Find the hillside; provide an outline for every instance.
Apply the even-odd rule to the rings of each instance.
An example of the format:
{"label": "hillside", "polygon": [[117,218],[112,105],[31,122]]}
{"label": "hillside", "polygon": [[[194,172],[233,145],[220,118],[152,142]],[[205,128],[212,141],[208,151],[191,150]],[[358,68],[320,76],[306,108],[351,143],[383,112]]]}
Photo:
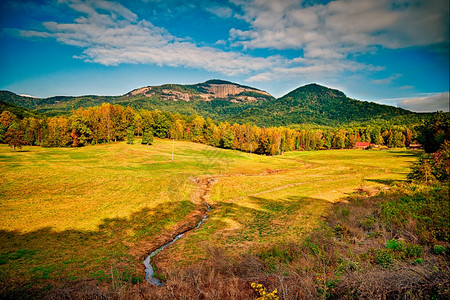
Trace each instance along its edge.
{"label": "hillside", "polygon": [[2,101],[0,101],[0,114],[4,111],[6,110],[13,113],[14,114],[19,118],[21,119],[29,117],[39,117],[43,116],[35,111],[10,103]]}
{"label": "hillside", "polygon": [[280,98],[276,99],[268,93],[255,88],[221,80],[210,80],[205,82],[191,85],[168,84],[138,88],[122,96],[96,96],[92,95],[76,97],[61,96],[48,98],[35,98],[20,96],[7,91],[0,91],[0,100],[8,102],[51,115],[65,114],[74,109],[100,105],[105,102],[127,106],[137,109],[156,109],[183,114],[198,114],[215,120],[242,123],[250,122],[260,126],[275,126],[308,123],[324,125],[333,125],[354,122],[361,122],[376,119],[388,120],[413,113],[403,109],[385,105],[348,98],[343,92],[315,84],[311,84],[300,87]]}
{"label": "hillside", "polygon": [[330,122],[337,121],[341,123],[346,123],[354,121],[362,122],[372,119],[383,119],[387,120],[404,115],[411,114],[411,112],[400,108],[348,98],[343,92],[315,84],[310,84],[298,88],[273,102],[268,105],[267,111],[273,111],[275,110],[285,112],[281,115],[272,115],[272,123],[289,124],[295,124],[314,121],[314,123],[330,124]]}

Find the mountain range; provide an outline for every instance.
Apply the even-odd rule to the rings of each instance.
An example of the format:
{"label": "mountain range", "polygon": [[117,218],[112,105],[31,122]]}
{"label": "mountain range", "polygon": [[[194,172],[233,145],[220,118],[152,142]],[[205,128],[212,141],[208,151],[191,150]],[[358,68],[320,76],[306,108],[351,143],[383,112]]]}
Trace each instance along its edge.
{"label": "mountain range", "polygon": [[224,121],[242,123],[253,123],[259,126],[275,126],[308,123],[323,125],[333,125],[354,122],[361,122],[378,119],[389,120],[393,118],[409,115],[418,115],[404,109],[386,105],[352,99],[346,96],[343,92],[316,84],[309,84],[298,88],[279,98],[275,98],[267,92],[255,88],[221,80],[214,79],[201,83],[190,85],[170,84],[142,87],[131,91],[122,96],[101,96],[89,95],[76,97],[66,96],[59,96],[47,98],[35,98],[27,96],[21,96],[8,91],[0,91],[0,101],[24,107],[42,114],[52,115],[67,114],[72,110],[82,107],[98,106],[104,103],[118,104],[136,109],[155,109],[189,115],[196,114],[211,118],[217,121]]}

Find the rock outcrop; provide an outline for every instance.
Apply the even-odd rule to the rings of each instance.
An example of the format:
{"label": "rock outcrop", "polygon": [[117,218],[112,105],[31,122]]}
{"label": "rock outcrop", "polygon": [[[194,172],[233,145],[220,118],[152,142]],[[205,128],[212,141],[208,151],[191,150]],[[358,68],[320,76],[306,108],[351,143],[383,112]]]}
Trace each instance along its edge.
{"label": "rock outcrop", "polygon": [[161,100],[176,101],[186,101],[197,100],[210,101],[214,99],[224,99],[233,102],[255,102],[264,99],[273,98],[269,93],[253,88],[229,82],[217,80],[213,80],[202,83],[193,85],[174,85],[150,86],[136,89],[126,94],[127,97],[139,95],[143,95],[147,97],[158,96]]}

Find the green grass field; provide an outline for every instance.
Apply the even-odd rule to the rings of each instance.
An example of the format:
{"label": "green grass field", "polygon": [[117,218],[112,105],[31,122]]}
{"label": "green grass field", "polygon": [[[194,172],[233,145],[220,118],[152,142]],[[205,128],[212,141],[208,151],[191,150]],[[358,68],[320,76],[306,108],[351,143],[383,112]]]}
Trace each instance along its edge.
{"label": "green grass field", "polygon": [[140,261],[142,249],[136,249],[170,231],[197,207],[193,195],[198,188],[191,178],[201,176],[215,177],[219,179],[212,189],[209,200],[213,207],[205,223],[159,255],[160,266],[187,265],[206,257],[209,245],[217,246],[237,255],[257,252],[269,245],[294,241],[317,226],[331,204],[362,187],[368,190],[378,190],[395,181],[405,179],[410,165],[418,153],[404,150],[394,151],[373,151],[339,150],[307,152],[292,152],[273,157],[261,156],[230,150],[219,149],[195,143],[176,141],[174,160],[171,160],[173,141],[156,139],[153,146],[119,143],[78,148],[53,148],[25,147],[17,153],[4,145],[0,146],[0,285],[42,285],[69,280],[90,279],[107,282],[115,278],[135,282],[143,279],[143,266]]}

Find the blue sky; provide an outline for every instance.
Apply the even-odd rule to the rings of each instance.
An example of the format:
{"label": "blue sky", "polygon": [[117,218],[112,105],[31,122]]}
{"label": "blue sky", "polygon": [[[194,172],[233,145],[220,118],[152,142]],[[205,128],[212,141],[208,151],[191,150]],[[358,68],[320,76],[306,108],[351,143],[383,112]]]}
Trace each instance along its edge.
{"label": "blue sky", "polygon": [[447,0],[337,0],[333,1],[297,0],[205,0],[189,1],[167,0],[132,0],[124,1],[88,0],[62,0],[20,1],[2,0],[0,4],[0,89],[38,97],[61,95],[120,95],[138,87],[168,83],[190,84],[218,78],[256,87],[279,97],[300,86],[313,82],[341,90],[352,98],[399,106],[415,111],[449,111],[449,5]]}

